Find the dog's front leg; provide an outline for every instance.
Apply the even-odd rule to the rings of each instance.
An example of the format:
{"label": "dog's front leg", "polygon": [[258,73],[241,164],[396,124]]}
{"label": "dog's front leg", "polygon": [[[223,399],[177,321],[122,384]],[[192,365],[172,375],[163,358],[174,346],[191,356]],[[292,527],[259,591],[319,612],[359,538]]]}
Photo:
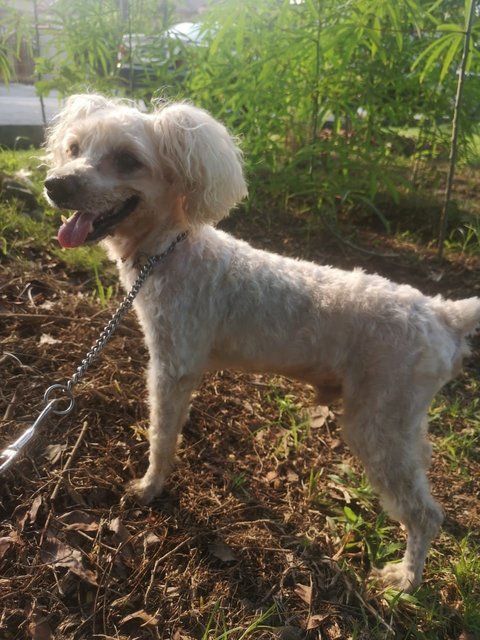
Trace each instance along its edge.
{"label": "dog's front leg", "polygon": [[143,477],[132,481],[129,485],[128,490],[140,503],[147,504],[161,493],[167,476],[171,469],[174,461],[178,437],[188,416],[190,399],[197,379],[195,376],[184,375],[180,377],[159,372],[155,364],[151,362],[148,379],[150,411],[149,441],[150,445],[148,469]]}

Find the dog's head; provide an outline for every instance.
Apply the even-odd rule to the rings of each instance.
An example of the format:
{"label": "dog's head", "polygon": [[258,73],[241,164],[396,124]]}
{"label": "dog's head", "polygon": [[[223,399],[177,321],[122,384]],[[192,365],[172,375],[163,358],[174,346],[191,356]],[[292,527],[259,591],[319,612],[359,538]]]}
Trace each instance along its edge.
{"label": "dog's head", "polygon": [[120,236],[135,229],[135,217],[148,217],[150,226],[170,227],[169,216],[181,217],[182,224],[187,227],[207,223],[214,223],[226,216],[232,207],[246,195],[246,186],[243,174],[241,153],[226,128],[203,110],[184,103],[167,105],[148,115],[125,103],[95,95],[78,95],[70,98],[47,134],[47,156],[51,167],[45,182],[45,196],[54,206],[75,212],[59,231],[59,242],[66,247],[73,247],[111,235]]}

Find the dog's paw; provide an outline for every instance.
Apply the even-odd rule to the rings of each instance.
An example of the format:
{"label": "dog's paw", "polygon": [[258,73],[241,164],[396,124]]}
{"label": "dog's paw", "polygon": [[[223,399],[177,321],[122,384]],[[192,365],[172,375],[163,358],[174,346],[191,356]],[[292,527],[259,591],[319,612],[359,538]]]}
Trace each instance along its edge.
{"label": "dog's paw", "polygon": [[135,479],[128,483],[126,490],[126,494],[131,497],[137,502],[143,505],[146,505],[161,494],[163,487],[163,482],[157,481],[153,482],[144,478]]}
{"label": "dog's paw", "polygon": [[401,562],[399,563],[389,563],[380,569],[373,569],[371,573],[372,580],[380,586],[384,588],[390,587],[406,593],[411,593],[420,585],[420,579],[415,574],[413,570],[405,565],[405,563]]}

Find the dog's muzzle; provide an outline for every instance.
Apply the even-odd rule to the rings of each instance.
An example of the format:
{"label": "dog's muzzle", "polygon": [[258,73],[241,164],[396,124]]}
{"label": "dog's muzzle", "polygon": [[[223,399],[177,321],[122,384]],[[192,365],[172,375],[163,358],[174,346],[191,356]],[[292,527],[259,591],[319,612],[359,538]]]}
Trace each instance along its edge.
{"label": "dog's muzzle", "polygon": [[[140,201],[139,195],[132,195],[124,201],[110,208],[101,211],[77,210],[68,220],[64,221],[58,232],[57,238],[61,246],[65,248],[72,248],[88,243],[97,241],[112,233],[115,227],[119,224],[135,210]],[[72,202],[78,202],[82,187],[78,178],[72,174],[68,176],[47,178],[45,182],[45,192],[49,200],[57,207],[67,209],[73,209]]]}

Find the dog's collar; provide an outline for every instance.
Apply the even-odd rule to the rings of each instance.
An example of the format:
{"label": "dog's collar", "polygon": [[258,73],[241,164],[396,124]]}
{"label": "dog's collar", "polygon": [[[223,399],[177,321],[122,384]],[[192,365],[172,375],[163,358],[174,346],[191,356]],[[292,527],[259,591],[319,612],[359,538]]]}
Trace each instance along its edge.
{"label": "dog's collar", "polygon": [[[133,267],[139,270],[147,263],[156,263],[166,258],[175,248],[182,241],[188,236],[188,229],[179,233],[167,248],[167,249],[159,254],[153,254],[153,255],[143,252],[138,253],[132,263]],[[122,263],[127,262],[128,258],[121,258]]]}

